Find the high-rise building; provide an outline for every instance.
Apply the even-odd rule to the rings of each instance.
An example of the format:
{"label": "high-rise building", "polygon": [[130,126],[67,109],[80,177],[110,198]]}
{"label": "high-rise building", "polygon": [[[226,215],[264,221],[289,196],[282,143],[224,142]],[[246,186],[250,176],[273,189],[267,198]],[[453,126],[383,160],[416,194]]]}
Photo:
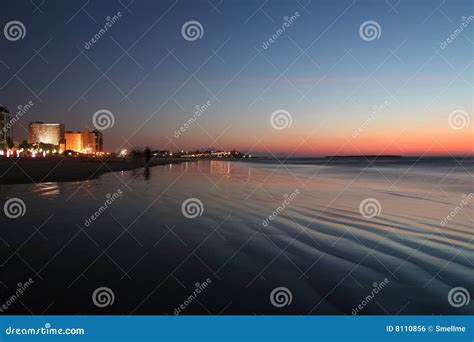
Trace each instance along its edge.
{"label": "high-rise building", "polygon": [[84,128],[82,132],[82,140],[83,146],[82,148],[84,153],[90,154],[91,153],[95,153],[95,135],[92,131],[91,133],[87,128]]}
{"label": "high-rise building", "polygon": [[59,145],[64,138],[64,124],[46,124],[42,122],[33,122],[29,124],[28,135],[28,143],[33,144],[40,143],[56,145]]}
{"label": "high-rise building", "polygon": [[0,105],[0,149],[4,149],[8,148],[8,141],[12,139],[12,130],[11,119],[12,117],[7,107]]}
{"label": "high-rise building", "polygon": [[82,134],[78,131],[77,133],[69,131],[65,133],[65,150],[70,150],[78,152],[82,152]]}
{"label": "high-rise building", "polygon": [[103,142],[102,133],[96,130],[91,132],[86,128],[81,132],[65,132],[65,150],[71,150],[77,152],[91,154],[98,152],[102,152]]}
{"label": "high-rise building", "polygon": [[95,152],[103,152],[103,137],[102,132],[98,130],[95,130],[91,132],[94,133],[94,146]]}

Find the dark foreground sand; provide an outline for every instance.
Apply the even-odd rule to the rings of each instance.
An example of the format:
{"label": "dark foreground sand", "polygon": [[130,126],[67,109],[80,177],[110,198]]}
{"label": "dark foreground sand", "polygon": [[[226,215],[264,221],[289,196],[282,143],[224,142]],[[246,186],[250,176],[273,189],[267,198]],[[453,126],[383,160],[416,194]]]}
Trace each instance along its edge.
{"label": "dark foreground sand", "polygon": [[[96,178],[102,174],[107,172],[124,171],[144,167],[146,163],[143,158],[126,159],[116,158],[107,160],[105,157],[103,160],[97,159],[85,159],[70,157],[51,157],[47,158],[22,158],[16,159],[0,158],[0,184],[18,184],[48,182],[59,182],[78,181]],[[183,162],[188,160],[175,158],[161,158],[157,159],[152,159],[148,164],[148,166],[175,164]]]}
{"label": "dark foreground sand", "polygon": [[[224,161],[207,161],[151,168],[149,178],[141,168],[119,176],[109,173],[84,184],[67,182],[50,184],[5,186],[0,192],[6,198],[20,198],[24,204],[24,215],[14,219],[0,213],[0,265],[1,279],[0,304],[9,303],[17,288],[31,277],[35,282],[3,312],[11,314],[172,315],[180,307],[180,314],[267,315],[473,315],[474,300],[459,308],[449,304],[449,292],[457,286],[474,295],[472,224],[472,202],[461,210],[444,226],[440,222],[455,209],[463,199],[462,194],[474,193],[474,165],[464,162],[454,170],[441,166],[439,160],[418,162],[412,166],[395,165],[372,168],[307,165],[253,164]],[[99,308],[93,301],[94,292],[101,287],[108,287],[114,295],[113,304]],[[372,199],[378,215],[368,218],[368,206],[360,206],[365,199]],[[110,204],[105,201],[120,189],[123,194]],[[195,292],[205,281],[209,285],[199,293]],[[86,222],[93,214],[97,219],[86,226]]]}

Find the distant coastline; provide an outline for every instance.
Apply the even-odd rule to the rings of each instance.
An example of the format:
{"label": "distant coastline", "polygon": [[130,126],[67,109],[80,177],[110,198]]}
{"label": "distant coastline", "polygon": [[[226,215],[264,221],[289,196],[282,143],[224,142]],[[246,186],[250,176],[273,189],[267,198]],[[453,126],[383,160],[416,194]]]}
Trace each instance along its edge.
{"label": "distant coastline", "polygon": [[339,156],[335,155],[337,156],[326,156],[323,158],[342,159],[352,159],[356,158],[375,159],[394,158],[406,158],[400,155],[345,155]]}

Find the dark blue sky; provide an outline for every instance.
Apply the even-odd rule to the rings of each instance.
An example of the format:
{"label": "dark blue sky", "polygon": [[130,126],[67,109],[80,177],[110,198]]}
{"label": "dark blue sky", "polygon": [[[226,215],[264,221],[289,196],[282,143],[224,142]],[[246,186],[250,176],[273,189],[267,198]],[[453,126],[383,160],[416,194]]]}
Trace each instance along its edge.
{"label": "dark blue sky", "polygon": [[[13,20],[20,20],[26,28],[26,36],[18,41],[0,40],[0,80],[3,85],[0,91],[0,102],[12,109],[31,100],[35,106],[14,127],[15,141],[27,138],[24,129],[30,121],[62,122],[69,131],[92,127],[92,116],[97,110],[106,109],[113,113],[116,124],[104,131],[106,149],[150,146],[172,150],[208,147],[235,148],[251,151],[320,154],[343,152],[391,152],[422,153],[436,140],[443,146],[431,151],[472,152],[472,127],[454,132],[448,125],[448,114],[454,110],[472,113],[473,83],[473,23],[443,49],[439,46],[474,12],[472,1],[455,0],[451,1],[344,1],[217,1],[47,1],[43,3],[26,0],[2,1],[1,27]],[[180,34],[183,24],[191,20],[199,21],[204,31],[201,39],[189,42]],[[270,115],[278,109],[291,113],[292,125],[285,130],[274,130],[270,123]],[[359,28],[365,21],[376,21],[381,28],[380,37],[369,42],[361,38]],[[212,104],[178,139],[172,136],[193,114],[196,105],[204,105],[208,100]],[[88,50],[83,47],[105,25],[107,17],[120,11],[123,16]],[[266,50],[261,46],[296,12],[300,15]],[[374,107],[385,103],[385,108],[371,119]],[[351,139],[351,134],[363,125],[364,130],[357,139]]]}

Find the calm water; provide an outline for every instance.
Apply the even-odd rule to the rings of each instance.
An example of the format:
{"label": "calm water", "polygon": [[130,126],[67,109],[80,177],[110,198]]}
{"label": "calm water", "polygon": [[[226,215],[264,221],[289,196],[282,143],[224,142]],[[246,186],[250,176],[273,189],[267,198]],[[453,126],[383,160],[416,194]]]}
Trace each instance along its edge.
{"label": "calm water", "polygon": [[[452,162],[431,159],[418,162],[381,162],[373,166],[357,163],[330,165],[302,161],[285,164],[206,161],[107,174],[95,180],[84,182],[7,186],[2,187],[2,199],[17,197],[26,202],[25,216],[15,219],[1,218],[1,292],[4,302],[14,293],[19,282],[24,283],[30,276],[35,282],[5,312],[10,314],[19,313],[172,314],[208,277],[212,282],[182,309],[182,314],[351,314],[354,308],[363,303],[358,314],[474,314],[473,303],[457,308],[449,304],[448,293],[453,287],[463,287],[474,296],[473,200],[469,194],[474,192],[472,160]],[[116,296],[113,305],[103,308],[96,307],[91,298],[95,289],[103,286],[110,288]],[[280,308],[271,305],[270,294],[276,287],[286,287],[292,294],[292,303]],[[203,204],[203,215],[190,219],[182,214],[182,203],[189,198],[198,198]],[[361,215],[360,204],[367,199],[376,200],[375,208],[379,215],[370,218],[371,211]],[[385,286],[372,298],[365,300],[382,282]],[[115,200],[104,210],[99,209],[110,196]],[[101,210],[96,220],[86,224],[85,220]],[[443,225],[442,220],[453,212],[452,218]],[[123,194],[115,199],[117,191]]]}

